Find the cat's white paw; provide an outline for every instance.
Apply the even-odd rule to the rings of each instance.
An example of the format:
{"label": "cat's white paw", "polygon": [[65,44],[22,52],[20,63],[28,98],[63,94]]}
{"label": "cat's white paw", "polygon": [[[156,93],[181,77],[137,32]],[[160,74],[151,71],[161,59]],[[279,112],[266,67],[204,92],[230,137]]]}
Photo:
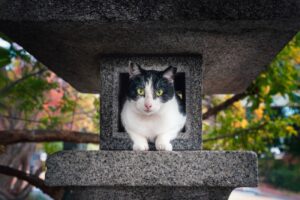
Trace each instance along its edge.
{"label": "cat's white paw", "polygon": [[156,145],[156,150],[163,151],[172,151],[172,146],[170,142],[160,143],[162,142],[156,142],[155,147]]}
{"label": "cat's white paw", "polygon": [[136,142],[133,146],[133,150],[136,151],[148,151],[149,150],[149,146],[148,143],[142,144],[136,144]]}

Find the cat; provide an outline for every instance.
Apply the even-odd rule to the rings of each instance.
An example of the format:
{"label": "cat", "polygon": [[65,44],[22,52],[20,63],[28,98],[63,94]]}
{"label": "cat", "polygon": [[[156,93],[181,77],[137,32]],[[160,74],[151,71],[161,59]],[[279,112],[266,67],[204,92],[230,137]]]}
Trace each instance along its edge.
{"label": "cat", "polygon": [[171,66],[162,71],[150,70],[145,70],[138,63],[129,62],[129,86],[126,99],[121,112],[121,121],[126,131],[133,142],[133,150],[144,151],[150,150],[149,149],[148,141],[155,142],[156,150],[165,151],[172,151],[173,147],[172,146],[171,141],[175,139],[184,126],[186,121],[186,115],[184,103],[180,97],[176,93],[174,87],[174,79],[177,69]]}

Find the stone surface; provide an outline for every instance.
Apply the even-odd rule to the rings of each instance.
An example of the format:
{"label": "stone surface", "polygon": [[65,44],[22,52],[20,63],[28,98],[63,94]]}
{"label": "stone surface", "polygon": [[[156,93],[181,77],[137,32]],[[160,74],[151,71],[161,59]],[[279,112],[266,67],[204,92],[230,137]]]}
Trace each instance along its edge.
{"label": "stone surface", "polygon": [[249,1],[239,0],[235,1],[227,0],[173,0],[161,1],[101,0],[97,1],[81,0],[64,1],[8,0],[0,0],[0,30],[17,42],[52,70],[81,91],[99,93],[98,85],[99,81],[99,58],[104,54],[201,54],[203,58],[204,76],[203,84],[205,93],[237,93],[245,89],[249,84],[266,66],[300,28],[300,2],[296,0],[255,0]]}
{"label": "stone surface", "polygon": [[[191,56],[112,56],[102,57],[100,60],[100,111],[101,115],[100,124],[101,135],[100,146],[102,150],[132,150],[132,142],[122,126],[120,118],[120,114],[128,87],[129,76],[128,75],[128,65],[129,61],[138,63],[145,69],[164,70],[170,65],[177,68],[177,73],[175,77],[175,90],[181,92],[186,105],[187,120],[184,131],[182,131],[176,139],[172,142],[174,150],[196,150],[201,148],[201,101],[202,83],[201,56],[197,55]],[[153,150],[155,145],[151,145]]]}
{"label": "stone surface", "polygon": [[245,187],[253,187],[257,186],[257,158],[255,153],[249,152],[198,151],[185,151],[169,152],[147,151],[143,152],[125,151],[63,151],[50,156],[47,161],[46,183],[48,186],[81,187],[85,186],[110,187],[175,187],[203,187],[207,188],[214,187],[224,188]]}
{"label": "stone surface", "polygon": [[104,200],[112,199],[117,200],[227,200],[233,188],[223,187],[146,187],[148,188],[142,187],[77,187],[73,191],[71,188],[69,195],[65,196],[65,200],[93,200],[97,199]]}

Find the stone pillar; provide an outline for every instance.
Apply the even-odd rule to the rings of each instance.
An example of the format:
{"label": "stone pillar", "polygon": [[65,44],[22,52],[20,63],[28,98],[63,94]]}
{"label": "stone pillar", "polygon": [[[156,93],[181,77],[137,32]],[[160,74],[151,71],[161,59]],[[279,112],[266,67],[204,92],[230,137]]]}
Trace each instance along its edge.
{"label": "stone pillar", "polygon": [[[180,199],[226,200],[234,188],[247,186],[252,187],[257,186],[257,158],[255,153],[249,152],[201,151],[201,122],[202,60],[200,55],[172,56],[145,56],[105,56],[100,58],[100,103],[101,107],[100,134],[100,145],[101,151],[64,151],[50,156],[47,162],[46,185],[51,186],[60,186],[65,187],[71,191],[65,198],[70,199],[148,199],[152,200],[161,199]],[[153,144],[150,151],[140,152],[132,151],[131,142],[120,122],[120,112],[128,83],[129,77],[127,72],[129,60],[138,63],[146,69],[163,69],[170,65],[177,67],[178,73],[175,78],[175,89],[180,91],[185,101],[187,116],[187,122],[185,128],[173,142],[174,151],[170,152],[156,151]]]}

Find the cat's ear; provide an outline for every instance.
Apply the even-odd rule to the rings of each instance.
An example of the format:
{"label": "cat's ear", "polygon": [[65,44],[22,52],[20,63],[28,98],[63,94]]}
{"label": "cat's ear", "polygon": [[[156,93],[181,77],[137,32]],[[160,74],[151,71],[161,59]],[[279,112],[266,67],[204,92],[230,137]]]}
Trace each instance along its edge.
{"label": "cat's ear", "polygon": [[131,79],[132,77],[138,75],[142,73],[142,68],[136,63],[132,63],[134,62],[129,61],[129,75]]}
{"label": "cat's ear", "polygon": [[177,68],[170,66],[168,68],[163,71],[163,77],[167,79],[170,83],[173,83],[174,82],[174,78],[177,70]]}

